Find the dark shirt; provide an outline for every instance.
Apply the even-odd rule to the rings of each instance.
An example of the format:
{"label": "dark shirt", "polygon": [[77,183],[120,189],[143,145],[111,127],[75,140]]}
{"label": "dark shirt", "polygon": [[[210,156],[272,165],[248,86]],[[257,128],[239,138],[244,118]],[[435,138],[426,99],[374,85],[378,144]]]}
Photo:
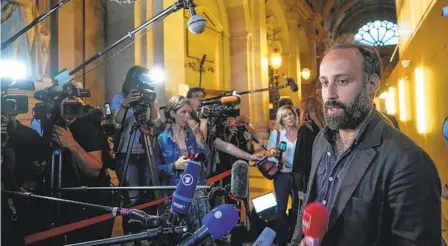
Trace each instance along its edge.
{"label": "dark shirt", "polygon": [[352,159],[355,151],[361,138],[372,118],[372,113],[370,113],[366,120],[362,123],[356,136],[351,146],[342,153],[338,155],[333,151],[332,145],[334,142],[336,132],[326,127],[323,129],[326,142],[325,152],[320,161],[316,173],[316,185],[317,197],[316,201],[323,203],[328,208],[326,209],[331,210],[334,199],[339,189],[342,180],[346,174],[346,171],[352,163]]}
{"label": "dark shirt", "polygon": [[317,135],[320,131],[319,127],[312,121],[303,125],[298,129],[297,139],[296,146],[294,153],[293,170],[294,173],[300,173],[305,174],[308,178],[311,168],[311,161],[313,142]]}

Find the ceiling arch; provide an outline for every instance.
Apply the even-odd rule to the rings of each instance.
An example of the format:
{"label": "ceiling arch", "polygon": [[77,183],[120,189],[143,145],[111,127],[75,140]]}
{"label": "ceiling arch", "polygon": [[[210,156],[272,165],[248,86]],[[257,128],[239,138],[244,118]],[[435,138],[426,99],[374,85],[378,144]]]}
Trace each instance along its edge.
{"label": "ceiling arch", "polygon": [[309,1],[315,12],[320,13],[324,21],[323,22],[325,28],[331,33],[333,38],[343,33],[352,32],[356,32],[357,29],[369,20],[378,19],[385,19],[396,23],[395,0],[316,0],[314,1]]}

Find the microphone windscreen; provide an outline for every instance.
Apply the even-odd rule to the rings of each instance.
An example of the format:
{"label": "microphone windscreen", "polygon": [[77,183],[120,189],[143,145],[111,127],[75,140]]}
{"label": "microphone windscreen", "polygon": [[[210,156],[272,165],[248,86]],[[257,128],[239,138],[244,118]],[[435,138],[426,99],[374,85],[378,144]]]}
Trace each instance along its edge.
{"label": "microphone windscreen", "polygon": [[312,202],[305,206],[302,219],[302,230],[304,235],[312,238],[316,238],[320,240],[323,238],[327,230],[329,217],[328,211],[326,207],[322,203],[318,202]]}
{"label": "microphone windscreen", "polygon": [[269,246],[273,245],[274,240],[276,236],[276,232],[270,228],[268,227],[266,227],[258,237],[254,243],[253,245],[256,246]]}
{"label": "microphone windscreen", "polygon": [[248,194],[248,165],[245,161],[239,160],[233,164],[231,172],[231,188],[230,192],[234,197],[242,199],[243,198],[247,198]]}
{"label": "microphone windscreen", "polygon": [[188,25],[188,29],[191,33],[195,34],[199,34],[203,32],[205,30],[206,26],[206,20],[202,17],[198,15],[192,15],[189,19],[187,25]]}
{"label": "microphone windscreen", "polygon": [[209,233],[213,239],[217,239],[222,237],[229,233],[237,224],[239,220],[238,212],[234,206],[229,204],[224,204],[217,207],[212,210],[203,218],[202,223],[207,228]]}
{"label": "microphone windscreen", "polygon": [[240,98],[237,96],[223,96],[225,97],[221,97],[221,103],[224,104],[236,102],[239,102]]}
{"label": "microphone windscreen", "polygon": [[196,187],[200,176],[201,168],[201,164],[197,162],[193,161],[189,161],[183,173],[174,193],[172,201],[171,210],[174,213],[180,215],[186,215],[191,202],[193,198]]}
{"label": "microphone windscreen", "polygon": [[298,91],[298,85],[291,79],[289,83],[290,89],[294,92]]}

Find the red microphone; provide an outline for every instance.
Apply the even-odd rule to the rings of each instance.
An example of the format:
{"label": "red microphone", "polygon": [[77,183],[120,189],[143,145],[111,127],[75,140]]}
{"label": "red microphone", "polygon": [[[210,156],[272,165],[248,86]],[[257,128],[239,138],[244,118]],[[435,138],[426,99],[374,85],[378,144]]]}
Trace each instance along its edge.
{"label": "red microphone", "polygon": [[308,246],[319,246],[324,236],[327,231],[329,216],[327,208],[321,203],[317,202],[312,202],[307,205],[304,209],[302,220],[302,230],[305,237],[304,238],[305,244]]}

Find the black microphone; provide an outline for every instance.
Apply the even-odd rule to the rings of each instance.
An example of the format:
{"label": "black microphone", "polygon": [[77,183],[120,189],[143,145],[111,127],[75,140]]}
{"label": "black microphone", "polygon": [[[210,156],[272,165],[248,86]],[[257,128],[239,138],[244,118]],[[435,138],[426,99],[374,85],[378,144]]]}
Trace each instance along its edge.
{"label": "black microphone", "polygon": [[239,95],[233,95],[231,96],[223,96],[218,98],[208,99],[205,100],[201,102],[201,106],[204,106],[218,104],[225,104],[234,103],[239,103],[240,101],[241,100]]}
{"label": "black microphone", "polygon": [[232,165],[231,174],[231,186],[230,193],[235,197],[241,199],[247,198],[248,194],[248,165],[245,161],[239,160],[238,160]]}
{"label": "black microphone", "polygon": [[133,209],[127,209],[121,208],[123,209],[119,209],[119,211],[120,215],[125,216],[129,218],[131,222],[134,221],[139,222],[141,226],[142,226],[146,229],[150,229],[159,227],[161,225],[161,221],[159,217],[150,215],[141,210]]}
{"label": "black microphone", "polygon": [[193,2],[193,0],[188,0],[187,3],[188,8],[190,12],[191,16],[188,21],[188,29],[191,33],[196,34],[198,34],[203,33],[206,27],[206,20],[202,17],[198,15],[197,14],[195,10],[195,5]]}
{"label": "black microphone", "polygon": [[290,87],[290,89],[294,92],[298,91],[298,85],[295,83],[294,79],[290,78],[285,76],[286,84],[286,85]]}

